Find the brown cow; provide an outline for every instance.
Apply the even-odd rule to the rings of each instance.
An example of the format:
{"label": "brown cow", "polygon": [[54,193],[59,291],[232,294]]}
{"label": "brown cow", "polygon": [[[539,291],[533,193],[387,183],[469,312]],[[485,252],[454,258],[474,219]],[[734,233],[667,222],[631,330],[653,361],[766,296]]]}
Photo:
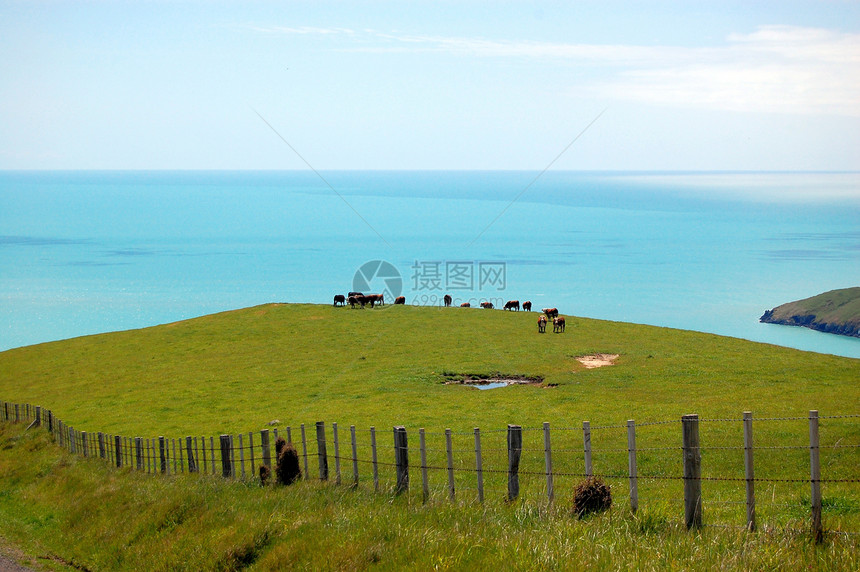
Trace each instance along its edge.
{"label": "brown cow", "polygon": [[405,305],[406,300],[404,296],[400,296],[396,298],[394,302],[395,305],[400,304]]}
{"label": "brown cow", "polygon": [[446,294],[443,298],[445,308],[446,307],[450,307],[452,303],[452,298],[450,295]]}
{"label": "brown cow", "polygon": [[545,333],[547,324],[547,320],[546,316],[542,315],[541,315],[538,320],[538,329],[539,333]]}
{"label": "brown cow", "polygon": [[462,308],[469,308],[471,307],[470,303],[466,302],[467,303],[463,303],[459,306]]}
{"label": "brown cow", "polygon": [[505,304],[503,309],[506,310],[516,309],[516,311],[520,311],[520,304],[518,300],[511,300],[513,301],[509,301]]}
{"label": "brown cow", "polygon": [[531,311],[532,304],[531,301],[527,301],[522,303],[522,308],[525,311]]}
{"label": "brown cow", "polygon": [[546,314],[548,318],[553,318],[558,316],[558,309],[556,308],[545,308],[541,310]]}
{"label": "brown cow", "polygon": [[554,331],[556,333],[563,333],[565,329],[565,317],[553,317]]}
{"label": "brown cow", "polygon": [[481,307],[485,309],[493,309],[494,307],[492,303],[490,302],[481,302]]}
{"label": "brown cow", "polygon": [[333,305],[336,306],[339,304],[344,307],[346,300],[344,295],[335,295]]}

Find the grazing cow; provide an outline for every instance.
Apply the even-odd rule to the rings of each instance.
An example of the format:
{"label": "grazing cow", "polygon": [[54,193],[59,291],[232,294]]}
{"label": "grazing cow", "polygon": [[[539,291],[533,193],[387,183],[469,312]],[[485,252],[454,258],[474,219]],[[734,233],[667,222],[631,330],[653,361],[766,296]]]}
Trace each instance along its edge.
{"label": "grazing cow", "polygon": [[398,304],[405,305],[406,301],[406,300],[404,296],[400,296],[395,299],[394,304],[396,305]]}
{"label": "grazing cow", "polygon": [[[353,295],[349,295],[351,296],[348,296],[347,301],[351,306],[354,309],[356,305],[357,304],[361,303],[358,297]],[[363,308],[363,303],[362,306]]]}
{"label": "grazing cow", "polygon": [[351,296],[358,297],[363,296],[363,293],[359,292],[349,292],[347,296],[349,297]]}
{"label": "grazing cow", "polygon": [[554,329],[554,333],[563,333],[565,329],[565,317],[555,317],[553,319]]}
{"label": "grazing cow", "polygon": [[547,318],[543,315],[541,315],[538,320],[538,329],[539,333],[545,333],[547,324]]}
{"label": "grazing cow", "polygon": [[558,309],[556,308],[544,308],[542,311],[546,314],[548,318],[554,318],[558,316]]}
{"label": "grazing cow", "polygon": [[370,299],[371,307],[374,307],[374,303],[380,304],[378,305],[384,306],[384,294],[370,294],[366,297]]}
{"label": "grazing cow", "polygon": [[470,308],[471,306],[471,304],[467,302],[465,303],[463,303],[459,306],[462,308]]}
{"label": "grazing cow", "polygon": [[506,310],[516,309],[516,311],[520,311],[520,304],[518,300],[511,300],[513,301],[509,301],[505,304],[503,309]]}
{"label": "grazing cow", "polygon": [[333,305],[336,306],[339,304],[344,307],[346,300],[344,295],[335,295]]}
{"label": "grazing cow", "polygon": [[490,302],[481,302],[481,307],[485,309],[493,309],[494,307],[492,303]]}
{"label": "grazing cow", "polygon": [[522,308],[525,311],[531,311],[532,304],[531,301],[527,301],[522,303]]}
{"label": "grazing cow", "polygon": [[445,308],[446,307],[450,307],[452,303],[452,298],[450,295],[446,294],[443,298]]}

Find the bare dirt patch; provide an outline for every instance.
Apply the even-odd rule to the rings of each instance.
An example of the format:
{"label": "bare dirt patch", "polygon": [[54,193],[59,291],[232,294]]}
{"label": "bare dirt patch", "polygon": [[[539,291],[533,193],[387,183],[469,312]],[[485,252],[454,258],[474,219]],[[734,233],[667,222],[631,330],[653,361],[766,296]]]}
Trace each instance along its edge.
{"label": "bare dirt patch", "polygon": [[614,365],[614,361],[619,357],[619,354],[609,354],[600,353],[576,357],[575,359],[582,364],[585,368],[590,369],[601,367]]}

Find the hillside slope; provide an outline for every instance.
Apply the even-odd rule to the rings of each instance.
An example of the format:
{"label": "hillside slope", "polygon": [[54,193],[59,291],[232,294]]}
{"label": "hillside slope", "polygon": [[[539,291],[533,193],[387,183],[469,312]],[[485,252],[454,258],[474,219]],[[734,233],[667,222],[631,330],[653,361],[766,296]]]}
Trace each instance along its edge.
{"label": "hillside slope", "polygon": [[[805,352],[709,334],[568,316],[564,334],[537,333],[537,313],[474,309],[397,306],[362,310],[321,305],[271,304],[142,329],[83,337],[0,352],[0,399],[43,406],[80,430],[143,435],[191,435],[203,432],[238,432],[264,427],[274,419],[291,426],[323,420],[377,427],[404,425],[471,430],[475,427],[504,427],[509,423],[538,426],[545,421],[577,424],[586,419],[612,424],[632,419],[676,419],[692,411],[716,417],[737,416],[746,409],[773,416],[799,414],[819,407],[832,413],[860,399],[860,360]],[[445,382],[473,375],[541,377],[541,384],[518,385],[485,391]],[[575,358],[593,354],[619,354],[613,365],[589,370]]]}
{"label": "hillside slope", "polygon": [[761,322],[805,327],[824,332],[856,337],[860,337],[860,287],[834,290],[805,299],[784,304],[765,312],[760,319]]}

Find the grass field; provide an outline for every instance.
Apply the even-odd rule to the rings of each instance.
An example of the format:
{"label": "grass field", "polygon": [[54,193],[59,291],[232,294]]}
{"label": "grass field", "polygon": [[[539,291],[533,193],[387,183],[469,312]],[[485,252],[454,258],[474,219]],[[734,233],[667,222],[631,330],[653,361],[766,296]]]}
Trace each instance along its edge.
{"label": "grass field", "polygon": [[[498,467],[507,423],[536,428],[548,420],[556,432],[559,451],[581,449],[580,423],[615,427],[597,435],[596,471],[611,474],[626,471],[626,420],[676,422],[683,413],[697,413],[705,419],[739,419],[743,411],[753,411],[756,418],[801,418],[790,421],[762,421],[756,425],[756,446],[796,446],[808,441],[807,411],[818,408],[822,416],[822,445],[842,444],[821,458],[827,478],[857,478],[860,437],[859,419],[837,417],[860,413],[860,361],[787,349],[701,333],[568,317],[566,333],[537,334],[537,313],[409,307],[357,310],[324,306],[270,304],[142,330],[106,334],[16,349],[0,353],[0,399],[41,405],[77,429],[126,435],[177,436],[259,431],[271,420],[295,427],[321,420],[361,428],[422,427],[436,436],[451,427],[464,452],[473,427],[486,431],[487,466]],[[857,569],[857,536],[833,536],[822,546],[812,546],[803,531],[808,516],[808,483],[765,483],[761,533],[711,527],[692,535],[682,529],[678,481],[641,479],[639,514],[630,516],[624,480],[613,482],[613,513],[582,521],[570,518],[566,509],[575,478],[558,481],[556,504],[544,502],[539,478],[525,482],[522,502],[502,503],[501,484],[488,478],[491,497],[482,506],[474,502],[472,474],[457,474],[458,502],[450,503],[437,491],[425,507],[417,491],[398,497],[372,493],[365,480],[357,490],[307,481],[284,491],[193,475],[160,479],[108,468],[99,461],[74,458],[48,444],[45,437],[6,427],[0,452],[0,533],[32,553],[44,550],[90,569],[132,569],[142,553],[158,554],[144,568],[165,569],[187,561],[187,569],[279,568],[289,562],[301,568],[405,567],[546,569],[577,568],[575,562],[606,569],[726,568],[736,569],[822,566],[835,569]],[[641,428],[640,475],[676,474],[679,466],[680,423]],[[739,423],[714,421],[703,425],[704,469],[708,476],[743,477],[742,456],[718,448],[738,445]],[[825,522],[832,528],[860,532],[860,494],[856,483],[838,483],[825,487]],[[707,483],[706,523],[742,525],[742,482]],[[808,478],[808,450],[763,451],[757,459],[757,477]],[[443,383],[460,375],[540,376],[542,383],[485,390]],[[615,365],[587,370],[574,358],[595,353],[619,354]],[[533,453],[538,468],[543,454],[535,432],[525,434]],[[71,541],[81,536],[98,540],[82,546]],[[571,473],[582,470],[571,453]]]}

